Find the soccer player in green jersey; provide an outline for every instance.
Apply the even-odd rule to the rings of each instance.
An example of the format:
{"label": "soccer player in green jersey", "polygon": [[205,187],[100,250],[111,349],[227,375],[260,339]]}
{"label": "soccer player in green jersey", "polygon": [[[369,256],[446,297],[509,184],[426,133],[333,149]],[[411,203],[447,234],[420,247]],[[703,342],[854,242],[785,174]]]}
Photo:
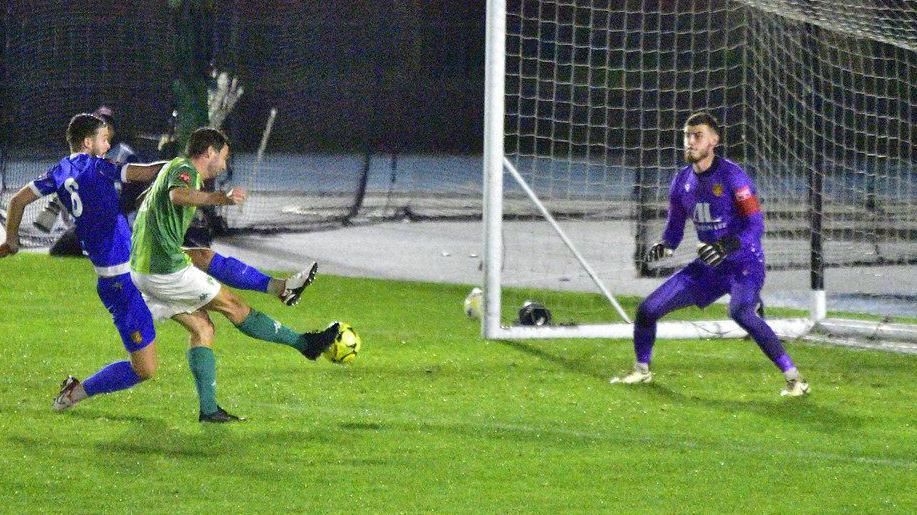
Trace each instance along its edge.
{"label": "soccer player in green jersey", "polygon": [[[203,181],[214,177],[225,171],[229,150],[228,139],[220,130],[200,127],[189,138],[186,155],[172,160],[162,170],[148,191],[135,219],[130,261],[132,279],[144,296],[154,319],[173,318],[190,332],[190,348],[187,355],[199,396],[200,408],[199,420],[203,422],[228,422],[240,420],[218,406],[215,393],[215,358],[213,353],[214,327],[207,312],[216,311],[225,316],[242,332],[250,337],[293,347],[312,361],[330,347],[338,333],[338,323],[333,323],[323,331],[298,333],[249,306],[239,297],[212,277],[193,265],[191,257],[182,250],[181,243],[198,206],[240,205],[247,199],[247,193],[238,187],[226,192],[200,192]],[[251,269],[244,273],[234,273],[235,277],[252,277],[266,281],[270,279]]]}

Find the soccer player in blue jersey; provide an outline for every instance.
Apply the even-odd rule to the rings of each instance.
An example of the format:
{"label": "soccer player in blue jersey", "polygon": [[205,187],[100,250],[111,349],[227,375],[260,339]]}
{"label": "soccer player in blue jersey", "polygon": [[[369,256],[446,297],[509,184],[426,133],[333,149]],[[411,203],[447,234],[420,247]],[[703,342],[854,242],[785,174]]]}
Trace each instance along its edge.
{"label": "soccer player in blue jersey", "polygon": [[[118,182],[150,182],[167,161],[148,164],[129,163],[116,165],[102,158],[110,148],[111,129],[100,116],[80,113],[72,119],[67,130],[68,143],[73,153],[62,160],[47,173],[20,190],[10,201],[6,230],[6,240],[0,247],[0,258],[19,252],[18,232],[25,207],[43,196],[56,194],[75,221],[76,235],[84,252],[88,255],[99,277],[96,291],[111,314],[131,360],[112,363],[82,382],[71,376],[67,378],[53,404],[55,410],[62,411],[90,396],[126,389],[154,376],[157,368],[154,328],[150,311],[130,278],[129,265],[131,230],[119,207]],[[286,279],[273,278],[231,257],[222,256],[207,249],[185,249],[193,263],[223,283],[236,287],[275,295],[288,306],[297,304],[303,291],[313,281],[317,270],[316,264]]]}
{"label": "soccer player in blue jersey", "polygon": [[705,307],[726,294],[730,294],[729,314],[752,337],[761,349],[784,374],[786,386],[780,393],[785,396],[803,396],[810,390],[807,382],[803,379],[775,333],[756,311],[765,277],[765,259],[761,241],[764,230],[764,221],[754,184],[739,165],[713,154],[720,137],[717,119],[705,112],[697,112],[688,118],[684,127],[684,156],[690,164],[679,171],[671,183],[668,219],[661,241],[652,246],[645,257],[646,261],[655,261],[672,254],[682,240],[686,218],[691,217],[699,238],[698,258],[670,277],[641,303],[637,312],[634,330],[635,365],[633,371],[622,377],[615,377],[610,382],[630,384],[651,382],[653,375],[649,368],[658,320],[670,312],[691,305]]}
{"label": "soccer player in blue jersey", "polygon": [[53,409],[61,411],[90,396],[126,389],[153,376],[158,365],[155,347],[155,334],[152,317],[140,293],[131,281],[129,263],[131,231],[119,207],[119,198],[115,184],[120,181],[142,181],[152,179],[165,163],[129,164],[119,167],[97,156],[105,154],[110,146],[104,120],[89,114],[78,114],[71,119],[67,129],[67,138],[72,154],[62,159],[45,174],[20,190],[10,201],[6,229],[6,240],[0,247],[0,258],[18,252],[18,231],[24,208],[42,196],[56,194],[75,221],[77,237],[98,275],[97,293],[111,316],[131,359],[109,364],[81,383],[71,376],[65,380],[60,393],[54,401]]}

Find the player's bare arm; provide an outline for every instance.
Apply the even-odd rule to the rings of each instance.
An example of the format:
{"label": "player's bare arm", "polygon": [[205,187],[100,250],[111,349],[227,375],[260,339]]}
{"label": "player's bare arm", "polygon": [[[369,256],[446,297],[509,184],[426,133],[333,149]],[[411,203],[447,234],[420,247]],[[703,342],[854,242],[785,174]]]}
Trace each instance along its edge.
{"label": "player's bare arm", "polygon": [[19,229],[24,211],[25,207],[40,198],[28,185],[19,190],[11,199],[8,207],[6,228],[6,241],[0,247],[0,258],[17,253],[19,248]]}
{"label": "player's bare arm", "polygon": [[169,161],[158,161],[150,163],[130,163],[125,166],[122,175],[123,182],[150,182],[157,176],[159,172]]}
{"label": "player's bare arm", "polygon": [[233,205],[240,205],[244,203],[247,198],[247,192],[242,188],[234,188],[226,192],[219,191],[215,192],[205,192],[191,188],[174,188],[169,192],[169,197],[172,203],[179,206],[193,206],[197,207],[208,206]]}

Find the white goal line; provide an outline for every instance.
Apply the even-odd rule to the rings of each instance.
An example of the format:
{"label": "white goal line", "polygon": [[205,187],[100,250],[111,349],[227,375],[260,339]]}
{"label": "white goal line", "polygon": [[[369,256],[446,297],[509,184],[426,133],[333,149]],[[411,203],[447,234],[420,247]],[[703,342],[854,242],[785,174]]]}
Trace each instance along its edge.
{"label": "white goal line", "polygon": [[[503,326],[487,331],[485,337],[489,339],[534,339],[581,338],[629,339],[633,337],[634,324],[614,323],[614,324],[538,326]],[[740,338],[748,333],[732,320],[719,320],[713,321],[704,320],[700,321],[671,321],[657,323],[657,338],[666,339],[691,339]],[[769,324],[778,336],[790,339],[799,338],[807,334],[815,324],[809,318],[768,319]]]}

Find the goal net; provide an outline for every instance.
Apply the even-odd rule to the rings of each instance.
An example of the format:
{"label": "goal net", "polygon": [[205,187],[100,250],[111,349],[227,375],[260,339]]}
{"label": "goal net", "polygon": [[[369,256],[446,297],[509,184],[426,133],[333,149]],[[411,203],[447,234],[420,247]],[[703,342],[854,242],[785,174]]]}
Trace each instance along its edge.
{"label": "goal net", "polygon": [[[694,228],[688,223],[685,240],[672,258],[648,265],[640,257],[662,235],[668,204],[668,187],[675,172],[683,165],[681,135],[684,120],[695,110],[708,110],[720,120],[723,132],[718,153],[740,163],[756,182],[766,219],[765,247],[769,272],[763,297],[792,305],[812,305],[812,314],[804,320],[771,320],[779,334],[800,335],[825,316],[826,305],[841,311],[875,311],[912,317],[917,287],[917,171],[914,122],[917,111],[917,8],[906,2],[848,2],[845,9],[821,0],[622,2],[512,0],[489,2],[485,142],[485,219],[487,303],[484,330],[487,337],[613,336],[630,334],[630,328],[613,304],[614,294],[646,295],[667,275],[696,257]],[[537,300],[552,309],[555,325],[547,328],[518,327],[514,315],[523,300]],[[661,334],[703,337],[734,332],[729,323],[711,320],[661,327]],[[591,300],[564,290],[594,292]]]}
{"label": "goal net", "polygon": [[[448,39],[440,47],[419,45],[418,40],[440,34],[440,28],[425,22],[429,10],[422,5],[403,5],[394,10],[368,2],[343,11],[335,3],[273,1],[269,2],[180,2],[183,10],[194,5],[211,11],[186,16],[207,54],[196,59],[236,78],[244,91],[222,127],[231,138],[231,174],[218,178],[217,187],[241,186],[250,189],[245,207],[219,209],[230,229],[280,231],[299,230],[356,219],[476,217],[481,213],[479,157],[454,155],[438,159],[416,151],[446,132],[464,130],[480,117],[478,101],[465,113],[454,113],[457,99],[463,110],[479,95],[460,68],[430,68],[429,62],[458,59]],[[90,112],[103,104],[112,108],[119,137],[126,139],[143,160],[159,159],[158,139],[170,130],[170,118],[177,107],[175,78],[183,65],[175,54],[180,14],[160,2],[127,1],[107,4],[101,9],[79,2],[9,0],[0,11],[0,222],[10,197],[28,181],[55,164],[68,150],[63,136],[68,119],[77,112]],[[24,245],[48,245],[66,227],[61,217],[48,233],[33,225],[46,204],[44,200],[28,206],[20,232]],[[277,112],[269,138],[264,133],[272,108]]]}

